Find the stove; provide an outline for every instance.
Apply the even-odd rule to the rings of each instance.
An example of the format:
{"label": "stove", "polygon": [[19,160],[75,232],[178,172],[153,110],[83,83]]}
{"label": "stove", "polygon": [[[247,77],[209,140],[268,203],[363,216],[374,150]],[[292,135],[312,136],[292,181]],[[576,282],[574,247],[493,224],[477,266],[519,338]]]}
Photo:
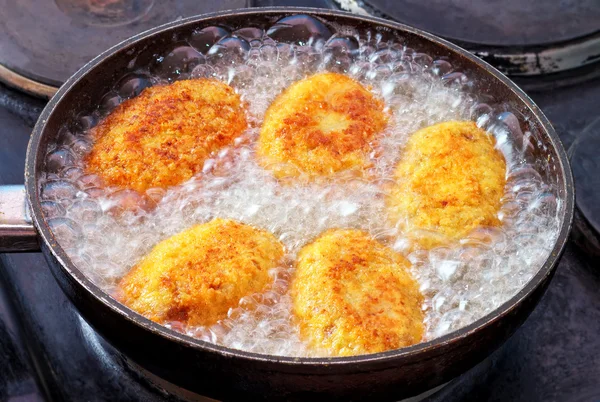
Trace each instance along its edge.
{"label": "stove", "polygon": [[[570,148],[581,205],[573,234],[548,291],[532,315],[507,343],[477,366],[421,399],[430,402],[475,400],[482,401],[600,401],[600,282],[598,229],[600,225],[598,182],[600,163],[594,157],[600,149],[600,119],[597,104],[600,94],[600,66],[590,62],[568,68],[561,67],[552,71],[533,71],[515,78],[549,117],[566,147]],[[15,401],[206,401],[210,399],[182,390],[144,371],[100,338],[79,315],[57,285],[40,253],[0,255],[0,400]],[[592,49],[598,25],[589,26],[582,22],[572,27],[568,21],[545,36],[540,30],[529,29],[520,44],[498,31],[489,30],[475,41],[468,29],[484,30],[488,28],[462,26],[457,30],[439,24],[459,22],[461,4],[472,3],[453,0],[449,16],[428,27],[429,18],[421,18],[422,27],[449,38],[474,51],[487,52],[500,47],[508,54],[519,50],[526,53],[544,46],[556,48],[558,44],[590,41]],[[23,182],[24,160],[29,134],[46,101],[0,83],[0,184],[19,184]],[[183,14],[173,18],[226,8],[249,6],[297,5],[330,8],[349,8],[355,12],[376,14],[418,26],[419,12],[400,14],[394,4],[410,7],[426,4],[439,8],[440,1],[416,1],[278,0],[227,0],[177,9]],[[76,29],[103,29],[112,23],[110,30],[143,29],[144,25],[161,22],[152,18],[151,0],[140,0],[120,14],[96,13],[91,21],[81,20]],[[91,57],[103,49],[84,55],[72,50],[76,60],[60,69],[50,70],[52,60],[36,60],[39,71],[55,74],[51,80],[35,79],[33,67],[23,63],[20,69],[14,65],[7,66],[0,46],[0,64],[20,76],[51,88],[63,80],[85,60],[76,57]],[[81,12],[84,1],[56,0],[55,7],[73,18]],[[578,2],[580,14],[599,15],[591,0]],[[174,0],[171,5],[193,4]],[[485,1],[491,7],[498,1]],[[22,51],[38,51],[32,47]],[[565,0],[565,6],[575,2]],[[110,4],[110,0],[95,3]],[[507,7],[516,2],[506,1]]]}

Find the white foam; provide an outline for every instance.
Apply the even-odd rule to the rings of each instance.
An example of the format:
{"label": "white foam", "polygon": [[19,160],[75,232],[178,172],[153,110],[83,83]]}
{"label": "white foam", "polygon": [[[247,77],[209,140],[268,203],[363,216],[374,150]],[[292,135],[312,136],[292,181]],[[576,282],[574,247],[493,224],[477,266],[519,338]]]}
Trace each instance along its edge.
{"label": "white foam", "polygon": [[[182,185],[154,194],[164,195],[152,212],[126,213],[116,220],[110,213],[110,193],[116,189],[101,189],[92,178],[81,179],[82,151],[65,153],[64,146],[76,147],[89,139],[84,133],[64,144],[51,148],[48,157],[53,167],[41,184],[46,213],[53,218],[59,242],[80,269],[108,293],[113,292],[119,279],[160,241],[193,225],[219,217],[231,218],[272,231],[285,245],[291,262],[302,246],[329,228],[361,228],[386,241],[398,251],[406,250],[406,241],[389,226],[384,209],[385,183],[392,181],[391,172],[409,135],[422,127],[453,119],[472,119],[481,126],[495,130],[511,170],[500,217],[504,223],[503,229],[482,229],[455,247],[415,252],[408,256],[425,297],[426,339],[432,339],[468,324],[490,312],[519,291],[535,273],[548,254],[558,233],[557,213],[560,207],[551,187],[522,158],[505,126],[493,126],[495,109],[477,104],[475,97],[462,90],[463,77],[455,76],[452,83],[435,74],[430,57],[391,43],[385,55],[378,53],[385,49],[359,38],[360,47],[357,59],[346,67],[347,73],[361,81],[384,99],[392,118],[379,143],[373,181],[356,180],[343,184],[282,185],[255,162],[253,144],[266,108],[284,88],[309,73],[332,68],[321,46],[296,48],[296,56],[286,57],[274,51],[271,43],[252,48],[245,64],[231,66],[200,64],[191,76],[214,76],[233,85],[248,105],[248,113],[252,126],[235,145],[222,151],[205,161],[202,173]],[[209,328],[184,328],[178,323],[169,324],[174,328],[208,341],[248,351],[278,355],[301,356],[324,355],[326,351],[309,349],[299,338],[290,314],[291,302],[287,289],[293,266],[284,266],[273,270],[274,288],[264,295],[249,295],[219,323]]]}

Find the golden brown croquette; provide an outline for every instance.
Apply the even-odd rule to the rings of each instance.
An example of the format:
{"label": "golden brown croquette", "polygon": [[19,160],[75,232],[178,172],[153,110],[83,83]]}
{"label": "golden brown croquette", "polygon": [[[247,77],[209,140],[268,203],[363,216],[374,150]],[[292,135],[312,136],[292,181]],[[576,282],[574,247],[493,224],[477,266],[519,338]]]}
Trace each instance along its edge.
{"label": "golden brown croquette", "polygon": [[166,187],[182,183],[200,171],[210,154],[229,144],[247,128],[247,122],[240,98],[231,87],[215,79],[181,80],[170,85],[155,86],[146,89],[138,96],[122,103],[93,130],[95,144],[86,159],[87,171],[99,175],[107,185],[130,188],[141,192],[153,187]]}
{"label": "golden brown croquette", "polygon": [[301,336],[313,346],[329,350],[332,354],[342,356],[375,353],[407,346],[420,342],[424,332],[423,315],[421,307],[423,299],[417,283],[408,272],[410,264],[406,258],[380,243],[364,232],[352,229],[334,229],[326,232],[300,251],[291,287],[294,315],[299,325]]}
{"label": "golden brown croquette", "polygon": [[121,280],[117,293],[118,300],[151,320],[161,323],[177,321],[190,325],[210,325],[226,317],[228,310],[237,306],[241,298],[247,295],[266,290],[272,281],[268,271],[278,265],[284,254],[284,247],[271,233],[231,220],[217,218],[207,223],[194,226],[161,242]]}
{"label": "golden brown croquette", "polygon": [[500,206],[505,184],[506,166],[503,155],[495,148],[495,139],[470,121],[449,121],[421,129],[411,136],[395,171],[395,183],[387,200],[390,215],[404,233],[414,240],[419,247],[430,248],[449,240],[458,240],[478,226],[499,226],[500,222],[497,216]]}
{"label": "golden brown croquette", "polygon": [[277,178],[305,176],[311,179],[321,176],[330,176],[342,171],[349,171],[360,174],[368,164],[368,154],[376,135],[385,127],[388,117],[384,110],[384,104],[358,82],[344,75],[335,73],[320,73],[295,83],[288,88],[271,104],[266,113],[258,142],[257,153],[261,165],[271,170]]}

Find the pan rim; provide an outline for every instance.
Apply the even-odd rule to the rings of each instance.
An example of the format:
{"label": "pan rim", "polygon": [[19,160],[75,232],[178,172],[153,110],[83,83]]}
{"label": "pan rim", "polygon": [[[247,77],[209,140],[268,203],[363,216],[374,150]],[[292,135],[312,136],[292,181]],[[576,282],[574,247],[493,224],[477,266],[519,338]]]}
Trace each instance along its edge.
{"label": "pan rim", "polygon": [[[193,16],[156,27],[136,35],[108,49],[90,61],[68,79],[44,108],[33,130],[27,150],[25,174],[25,185],[33,222],[43,241],[59,264],[62,271],[107,308],[148,331],[181,345],[227,357],[233,357],[258,362],[266,362],[298,367],[349,366],[359,363],[385,363],[391,361],[418,359],[439,350],[489,326],[509,314],[535,291],[553,272],[566,245],[572,225],[574,210],[574,189],[572,173],[564,146],[549,121],[536,104],[513,82],[493,67],[460,47],[425,31],[392,21],[374,17],[357,15],[342,11],[300,7],[268,7],[239,9]],[[43,215],[38,191],[36,162],[41,140],[46,124],[56,107],[70,90],[93,69],[101,65],[106,58],[160,33],[183,26],[201,23],[229,16],[250,16],[257,15],[288,15],[303,14],[319,17],[340,17],[415,35],[444,48],[454,54],[466,58],[479,69],[485,70],[494,80],[498,80],[529,109],[547,136],[558,157],[557,163],[563,174],[565,197],[561,227],[551,252],[537,272],[519,292],[490,313],[468,325],[438,338],[403,348],[372,354],[343,357],[299,357],[279,356],[249,352],[226,347],[200,340],[167,328],[146,318],[117,301],[96,285],[74,265],[55,239]]]}

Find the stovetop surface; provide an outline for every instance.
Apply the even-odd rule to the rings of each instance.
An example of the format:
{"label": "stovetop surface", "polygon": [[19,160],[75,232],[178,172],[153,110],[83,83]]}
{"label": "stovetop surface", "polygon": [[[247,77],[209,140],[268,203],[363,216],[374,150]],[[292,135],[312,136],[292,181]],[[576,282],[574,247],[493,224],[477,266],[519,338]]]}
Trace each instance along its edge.
{"label": "stovetop surface", "polygon": [[[115,350],[101,339],[81,318],[59,288],[40,253],[0,255],[0,401],[137,401],[182,400],[146,378]],[[600,264],[571,240],[547,293],[529,319],[506,344],[473,369],[452,381],[445,387],[427,399],[432,402],[445,401],[600,401]],[[0,85],[0,184],[22,184],[26,148],[30,132],[43,106],[43,102]],[[600,95],[600,78],[568,86],[529,93],[551,120],[567,148],[597,120]],[[315,5],[324,4],[321,0],[311,0]]]}

